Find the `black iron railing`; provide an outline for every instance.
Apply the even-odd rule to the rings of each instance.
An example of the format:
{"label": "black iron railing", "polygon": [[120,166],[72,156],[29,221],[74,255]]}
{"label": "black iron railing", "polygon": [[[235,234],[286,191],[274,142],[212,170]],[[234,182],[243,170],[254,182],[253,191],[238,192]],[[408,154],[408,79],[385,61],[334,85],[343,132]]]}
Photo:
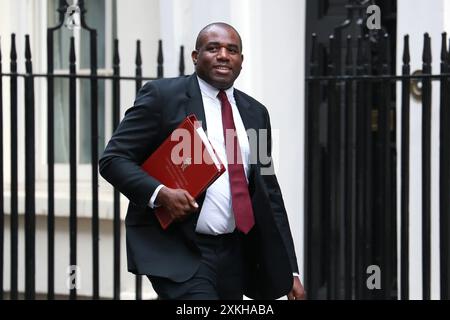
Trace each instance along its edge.
{"label": "black iron railing", "polygon": [[[13,299],[19,299],[18,278],[18,240],[19,236],[18,183],[19,170],[18,165],[18,116],[18,81],[23,79],[25,87],[24,95],[25,115],[25,286],[25,299],[35,299],[36,293],[36,251],[36,210],[35,206],[36,198],[35,185],[36,161],[35,157],[36,145],[35,128],[36,124],[34,83],[36,79],[45,79],[47,83],[47,150],[48,188],[47,193],[48,205],[47,228],[48,251],[47,264],[47,299],[55,299],[55,240],[55,97],[55,79],[68,79],[69,92],[69,140],[70,204],[69,227],[70,266],[76,266],[78,254],[77,243],[77,186],[78,182],[77,161],[78,128],[76,107],[77,103],[77,84],[80,79],[90,80],[90,126],[91,142],[92,220],[92,299],[99,299],[99,272],[100,268],[99,251],[99,198],[98,193],[99,103],[99,81],[112,81],[112,128],[116,128],[120,119],[120,104],[121,82],[126,81],[135,81],[137,93],[143,82],[163,77],[164,72],[162,42],[158,44],[156,77],[142,77],[142,62],[139,39],[136,44],[135,76],[120,76],[119,39],[114,40],[112,75],[98,75],[97,52],[97,31],[86,24],[85,17],[86,11],[83,0],[78,1],[80,12],[80,27],[89,32],[90,74],[78,74],[74,37],[70,37],[69,62],[69,74],[54,74],[54,33],[63,26],[66,11],[69,6],[66,1],[60,0],[58,25],[47,30],[47,73],[33,73],[29,35],[25,36],[25,73],[17,73],[16,36],[11,34],[10,72],[3,72],[1,50],[0,46],[0,142],[3,138],[3,79],[10,79],[10,112],[11,176],[10,241],[11,273],[9,297]],[[120,299],[121,236],[120,201],[119,192],[115,189],[113,209],[113,294],[114,299]],[[4,284],[4,203],[3,144],[0,151],[0,300],[5,297]],[[142,285],[141,276],[136,276],[136,299],[142,299]],[[184,51],[181,45],[179,68],[180,75],[184,75]],[[68,292],[71,299],[77,299],[77,291],[75,286]]]}
{"label": "black iron railing", "polygon": [[[449,263],[450,237],[450,53],[447,49],[447,35],[442,33],[441,74],[432,74],[431,63],[431,40],[429,34],[424,34],[423,65],[420,74],[410,74],[409,37],[405,36],[404,41],[402,75],[394,75],[390,58],[390,35],[384,34],[375,41],[372,35],[360,36],[356,39],[348,36],[345,42],[336,43],[334,35],[330,36],[328,50],[320,57],[316,34],[312,39],[312,50],[310,62],[310,73],[307,77],[306,132],[306,222],[305,263],[307,292],[310,298],[347,299],[409,299],[409,194],[410,172],[409,162],[410,134],[410,99],[411,89],[421,92],[422,114],[422,241],[423,299],[430,299],[431,265],[431,143],[439,143],[440,149],[439,195],[440,199],[440,287],[442,299],[450,299]],[[396,179],[397,165],[395,85],[401,83],[401,129],[400,216],[400,275],[397,271],[397,212]],[[440,141],[431,141],[432,87],[436,80],[440,85]],[[381,271],[381,290],[370,290],[367,286],[367,267],[371,265],[378,265]],[[397,278],[400,277],[400,294],[397,287]],[[418,81],[423,85],[420,89],[417,85]]]}

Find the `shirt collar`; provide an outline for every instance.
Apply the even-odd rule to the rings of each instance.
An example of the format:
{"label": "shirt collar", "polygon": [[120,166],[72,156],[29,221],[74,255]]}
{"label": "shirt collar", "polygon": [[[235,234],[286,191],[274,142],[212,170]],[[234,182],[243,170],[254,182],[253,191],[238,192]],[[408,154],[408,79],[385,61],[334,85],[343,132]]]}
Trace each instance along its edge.
{"label": "shirt collar", "polygon": [[[197,77],[201,93],[213,99],[218,99],[217,96],[220,90],[214,87],[202,79],[197,75]],[[234,88],[233,86],[229,88],[225,90],[224,90],[230,103],[234,103],[235,105],[234,92]]]}

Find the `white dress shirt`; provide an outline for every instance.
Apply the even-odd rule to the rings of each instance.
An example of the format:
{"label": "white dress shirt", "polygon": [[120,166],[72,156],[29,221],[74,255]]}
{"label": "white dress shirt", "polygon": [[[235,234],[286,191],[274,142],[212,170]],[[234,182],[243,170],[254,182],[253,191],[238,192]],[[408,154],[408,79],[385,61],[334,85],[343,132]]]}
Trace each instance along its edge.
{"label": "white dress shirt", "polygon": [[[234,232],[235,224],[231,200],[231,192],[228,171],[225,171],[207,190],[197,223],[196,232],[200,233],[214,235]],[[223,131],[221,109],[221,103],[217,96],[219,90],[210,85],[197,76],[201,92],[207,126],[207,135],[218,156],[227,168],[227,161],[224,136]],[[234,88],[232,87],[225,91],[232,108],[233,118],[241,151],[241,158],[247,180],[249,171],[250,147],[246,131],[235,102],[234,95]],[[160,185],[153,194],[150,200],[149,206],[153,208],[155,200],[159,191],[164,185]]]}

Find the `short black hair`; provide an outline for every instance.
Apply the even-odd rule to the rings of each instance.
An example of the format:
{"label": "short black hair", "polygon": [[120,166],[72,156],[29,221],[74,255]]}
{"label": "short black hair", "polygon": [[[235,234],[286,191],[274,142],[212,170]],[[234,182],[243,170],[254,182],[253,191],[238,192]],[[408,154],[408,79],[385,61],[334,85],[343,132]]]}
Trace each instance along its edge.
{"label": "short black hair", "polygon": [[222,22],[213,22],[204,27],[199,33],[197,37],[196,42],[195,49],[198,50],[199,50],[201,43],[200,44],[202,35],[212,27],[217,26],[228,28],[232,30],[238,35],[240,48],[240,49],[242,53],[242,40],[240,35],[236,29],[232,26],[226,23]]}

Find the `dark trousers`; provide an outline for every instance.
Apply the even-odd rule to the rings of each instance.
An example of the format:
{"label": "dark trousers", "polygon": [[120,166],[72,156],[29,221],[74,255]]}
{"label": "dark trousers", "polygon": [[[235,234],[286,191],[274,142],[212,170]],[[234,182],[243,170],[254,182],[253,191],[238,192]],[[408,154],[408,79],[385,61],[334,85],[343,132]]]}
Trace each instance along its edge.
{"label": "dark trousers", "polygon": [[202,254],[200,266],[198,270],[193,277],[184,282],[175,282],[165,278],[148,276],[154,289],[158,295],[160,299],[181,300],[243,300],[243,264],[241,242],[241,235],[237,232],[229,234],[214,236],[197,234],[196,242]]}

